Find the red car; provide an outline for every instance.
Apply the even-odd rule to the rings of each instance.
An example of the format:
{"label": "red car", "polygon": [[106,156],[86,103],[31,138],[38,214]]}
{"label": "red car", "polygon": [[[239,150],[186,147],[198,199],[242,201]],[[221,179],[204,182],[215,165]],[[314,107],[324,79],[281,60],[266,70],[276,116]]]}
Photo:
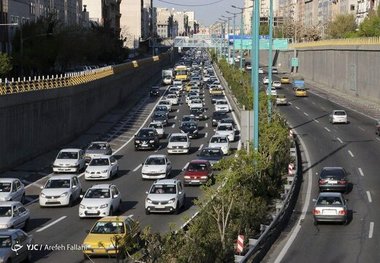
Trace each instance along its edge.
{"label": "red car", "polygon": [[195,184],[203,184],[207,183],[208,180],[213,178],[213,171],[210,163],[206,160],[192,160],[188,165],[185,170],[184,177],[184,182],[186,185]]}

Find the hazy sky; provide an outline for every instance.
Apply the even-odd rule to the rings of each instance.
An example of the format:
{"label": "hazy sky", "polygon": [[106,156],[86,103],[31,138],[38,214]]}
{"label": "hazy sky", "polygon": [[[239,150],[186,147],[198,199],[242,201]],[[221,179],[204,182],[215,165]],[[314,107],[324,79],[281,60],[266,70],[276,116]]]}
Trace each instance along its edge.
{"label": "hazy sky", "polygon": [[[243,7],[244,1],[242,0],[153,0],[153,5],[156,7],[161,7],[174,8],[179,11],[195,11],[195,19],[200,23],[207,26],[212,24],[218,20],[222,15],[229,17],[230,15],[225,11],[235,12],[235,13],[240,11],[231,7],[232,4],[239,7]],[[238,21],[235,22],[238,23]]]}

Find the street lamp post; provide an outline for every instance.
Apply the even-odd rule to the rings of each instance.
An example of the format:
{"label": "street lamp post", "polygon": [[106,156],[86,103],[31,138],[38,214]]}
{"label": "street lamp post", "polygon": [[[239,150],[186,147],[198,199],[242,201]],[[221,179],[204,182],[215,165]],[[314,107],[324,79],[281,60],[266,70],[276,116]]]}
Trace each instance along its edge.
{"label": "street lamp post", "polygon": [[223,25],[227,22],[227,35],[228,33],[228,24],[227,20],[225,19],[223,19],[219,18],[219,19],[222,24],[221,23],[222,27],[222,52],[221,52],[223,55],[222,57],[224,57],[224,45],[225,41],[224,42],[225,38],[224,39],[225,35],[225,34],[224,30],[225,32]]}
{"label": "street lamp post", "polygon": [[[235,13],[227,11],[226,12],[228,13],[232,15],[233,15],[233,53],[232,51],[233,55],[233,66],[235,66],[235,19],[237,14],[241,14],[239,13]],[[241,53],[240,55],[240,60],[241,58]]]}
{"label": "street lamp post", "polygon": [[229,26],[229,22],[232,17],[227,17],[223,15],[221,16],[227,20],[227,40],[228,56],[228,63],[230,63],[230,56],[231,58],[230,54],[231,55],[229,44],[229,35],[230,31]]}
{"label": "street lamp post", "polygon": [[271,92],[272,84],[272,60],[273,38],[273,0],[269,0],[270,4],[269,11],[269,41],[268,60],[268,69],[269,73],[268,80],[269,80],[267,92],[267,97],[268,117],[268,122],[271,122],[272,108]]}

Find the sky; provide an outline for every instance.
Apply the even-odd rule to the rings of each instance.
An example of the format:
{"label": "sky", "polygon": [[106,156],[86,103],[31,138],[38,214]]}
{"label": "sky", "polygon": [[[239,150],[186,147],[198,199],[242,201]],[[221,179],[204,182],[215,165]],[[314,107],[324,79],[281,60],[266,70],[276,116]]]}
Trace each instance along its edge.
{"label": "sky", "polygon": [[227,11],[234,12],[239,12],[239,10],[232,8],[231,5],[234,5],[238,7],[243,7],[244,1],[242,0],[153,0],[154,7],[159,7],[174,8],[179,11],[195,11],[195,19],[202,25],[208,26],[216,22],[223,15],[228,17],[232,16],[225,12]]}

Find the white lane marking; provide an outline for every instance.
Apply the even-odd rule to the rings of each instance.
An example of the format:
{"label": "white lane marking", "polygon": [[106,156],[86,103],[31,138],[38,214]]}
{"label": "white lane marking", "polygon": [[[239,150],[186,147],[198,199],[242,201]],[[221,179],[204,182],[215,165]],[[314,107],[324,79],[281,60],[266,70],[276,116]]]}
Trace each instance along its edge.
{"label": "white lane marking", "polygon": [[24,205],[24,206],[28,206],[38,201],[39,199],[40,198],[35,198],[37,199],[34,199],[30,201],[25,204]]}
{"label": "white lane marking", "polygon": [[380,138],[376,138],[376,140],[380,141]]}
{"label": "white lane marking", "polygon": [[203,148],[203,144],[202,143],[198,149],[199,150],[201,150]]}
{"label": "white lane marking", "polygon": [[174,120],[178,120],[177,119],[178,116],[175,116],[174,119]]}
{"label": "white lane marking", "polygon": [[208,128],[208,123],[205,123],[205,127]]}
{"label": "white lane marking", "polygon": [[176,111],[178,114],[179,110],[179,109],[177,109]]}
{"label": "white lane marking", "polygon": [[341,143],[343,144],[343,141],[338,137],[337,136],[337,140]]}
{"label": "white lane marking", "polygon": [[359,174],[362,176],[364,176],[364,174],[361,168],[358,168]]}
{"label": "white lane marking", "polygon": [[183,168],[182,170],[186,170],[186,169],[189,164],[189,162],[187,162]]}
{"label": "white lane marking", "polygon": [[175,128],[175,124],[174,124],[170,127]]}
{"label": "white lane marking", "polygon": [[368,237],[371,238],[373,237],[374,226],[374,222],[370,222],[369,233]]}
{"label": "white lane marking", "polygon": [[[274,262],[276,263],[280,263],[293,243],[299,232],[301,228],[302,223],[304,220],[306,216],[311,199],[312,183],[312,169],[310,168],[307,173],[308,182],[307,186],[307,190],[304,204],[302,209],[302,213],[297,224],[293,229],[291,234],[289,238]],[[306,160],[310,162],[311,160],[308,152],[306,148],[304,150],[306,156]],[[301,137],[299,137],[300,143],[305,147],[303,140]]]}
{"label": "white lane marking", "polygon": [[369,203],[372,203],[372,200],[370,191],[366,191],[367,196]]}
{"label": "white lane marking", "polygon": [[78,178],[82,177],[85,173],[86,172],[84,172],[80,174],[79,173]]}
{"label": "white lane marking", "polygon": [[353,156],[354,158],[354,155],[349,149],[348,152],[352,158]]}
{"label": "white lane marking", "polygon": [[300,108],[297,106],[294,107],[299,110]]}
{"label": "white lane marking", "polygon": [[305,116],[309,116],[309,114],[305,112],[303,113]]}
{"label": "white lane marking", "polygon": [[206,132],[204,137],[207,138],[208,136],[208,132]]}
{"label": "white lane marking", "polygon": [[154,151],[157,152],[163,147],[161,145]]}
{"label": "white lane marking", "polygon": [[141,168],[142,164],[140,164],[132,171],[135,172]]}
{"label": "white lane marking", "polygon": [[311,103],[314,105],[316,105],[316,103],[314,102]]}
{"label": "white lane marking", "polygon": [[320,122],[316,119],[313,120],[317,123],[318,123]]}
{"label": "white lane marking", "polygon": [[65,219],[66,217],[67,219],[67,216],[63,216],[59,218],[45,226],[35,231],[37,232],[41,232],[55,224]]}
{"label": "white lane marking", "polygon": [[359,129],[363,131],[365,131],[365,129],[359,126],[358,127]]}
{"label": "white lane marking", "polygon": [[325,130],[329,132],[331,132],[331,130],[326,127],[324,127]]}

